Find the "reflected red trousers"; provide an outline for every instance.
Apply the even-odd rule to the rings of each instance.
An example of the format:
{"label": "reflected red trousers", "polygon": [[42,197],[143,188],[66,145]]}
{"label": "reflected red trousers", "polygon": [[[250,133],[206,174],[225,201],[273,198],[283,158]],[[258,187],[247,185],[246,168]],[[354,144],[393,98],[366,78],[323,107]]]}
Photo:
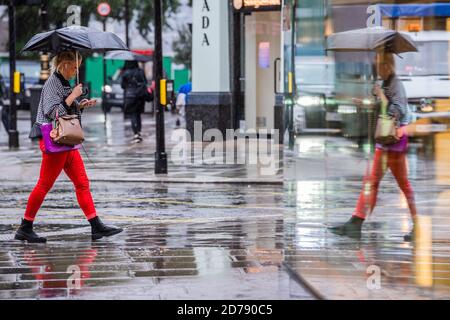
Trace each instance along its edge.
{"label": "reflected red trousers", "polygon": [[60,153],[50,154],[45,153],[44,141],[40,139],[40,148],[42,152],[42,160],[39,179],[34,189],[30,195],[25,213],[25,219],[29,221],[34,221],[35,217],[43,202],[47,194],[51,189],[63,169],[74,185],[78,202],[85,215],[88,220],[92,218],[96,217],[96,211],[90,190],[89,182],[81,156],[78,150]]}
{"label": "reflected red trousers", "polygon": [[379,185],[387,169],[390,169],[398,184],[407,199],[408,205],[412,218],[414,218],[417,214],[413,190],[408,179],[406,163],[406,154],[402,152],[390,152],[377,149],[375,155],[371,174],[365,182],[369,182],[368,186],[371,190],[366,190],[366,183],[364,185],[359,198],[355,211],[353,215],[363,219],[366,218],[367,213],[371,213],[376,205]]}

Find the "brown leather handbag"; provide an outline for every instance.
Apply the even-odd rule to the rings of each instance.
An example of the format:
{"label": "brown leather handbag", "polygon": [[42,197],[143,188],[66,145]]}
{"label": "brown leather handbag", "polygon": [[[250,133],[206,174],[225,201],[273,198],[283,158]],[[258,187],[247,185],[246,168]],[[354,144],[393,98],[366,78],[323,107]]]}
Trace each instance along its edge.
{"label": "brown leather handbag", "polygon": [[56,119],[53,126],[53,130],[51,131],[50,136],[54,142],[62,145],[73,146],[83,143],[85,139],[83,131],[79,120],[77,115],[65,115],[59,118],[56,114]]}

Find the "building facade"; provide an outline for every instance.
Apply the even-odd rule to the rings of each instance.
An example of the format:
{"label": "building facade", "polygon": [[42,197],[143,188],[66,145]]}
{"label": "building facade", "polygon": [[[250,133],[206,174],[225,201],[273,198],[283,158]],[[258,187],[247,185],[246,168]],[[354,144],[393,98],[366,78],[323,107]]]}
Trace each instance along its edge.
{"label": "building facade", "polygon": [[[298,133],[339,134],[349,138],[365,138],[368,134],[368,114],[354,112],[355,107],[351,102],[352,97],[366,98],[375,80],[373,53],[333,53],[326,50],[327,37],[332,33],[354,29],[379,26],[408,33],[422,46],[435,46],[442,55],[437,56],[441,79],[448,75],[448,64],[449,4],[444,1],[386,1],[378,2],[367,0],[245,0],[227,1],[193,0],[193,68],[192,72],[193,92],[187,108],[187,126],[192,136],[195,121],[201,121],[203,131],[214,127],[225,133],[226,129],[261,130],[279,130],[280,142],[287,139],[292,144]],[[435,104],[446,107],[448,97],[440,93],[423,92],[417,93],[418,82],[426,80],[413,77],[404,81],[415,108],[422,99],[440,100]],[[409,77],[411,67],[406,61],[414,61],[414,57],[406,54],[407,60],[398,59],[399,68],[409,69],[398,71]],[[436,61],[425,47],[420,57],[427,61]],[[436,85],[443,88],[449,84],[434,78]],[[429,66],[414,66],[418,68],[434,68]]]}

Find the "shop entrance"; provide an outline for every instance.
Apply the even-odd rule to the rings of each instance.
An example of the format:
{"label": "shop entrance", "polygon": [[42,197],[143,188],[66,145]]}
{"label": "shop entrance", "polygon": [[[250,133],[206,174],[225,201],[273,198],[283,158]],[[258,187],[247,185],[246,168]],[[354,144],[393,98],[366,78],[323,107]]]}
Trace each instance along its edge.
{"label": "shop entrance", "polygon": [[244,24],[243,49],[244,53],[242,57],[244,61],[243,67],[245,83],[244,87],[245,93],[244,97],[245,105],[245,120],[240,125],[241,129],[250,130],[259,130],[264,129],[271,130],[276,128],[275,114],[276,96],[278,92],[281,92],[282,67],[281,52],[282,35],[281,26],[281,11],[265,11],[263,12],[253,12],[244,16]]}

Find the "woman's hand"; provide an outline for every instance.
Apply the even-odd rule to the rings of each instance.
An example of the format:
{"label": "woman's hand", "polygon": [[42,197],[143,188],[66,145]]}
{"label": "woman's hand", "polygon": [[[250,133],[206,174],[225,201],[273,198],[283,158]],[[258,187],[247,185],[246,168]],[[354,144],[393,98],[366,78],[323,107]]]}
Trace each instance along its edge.
{"label": "woman's hand", "polygon": [[376,84],[373,89],[373,94],[379,98],[379,99],[383,100],[387,100],[386,96],[385,95],[383,90],[379,84]]}
{"label": "woman's hand", "polygon": [[71,106],[76,99],[81,96],[83,92],[82,91],[82,84],[78,84],[78,85],[74,87],[71,94],[67,97],[65,101],[67,105],[67,106]]}
{"label": "woman's hand", "polygon": [[83,93],[83,86],[82,84],[78,84],[78,85],[74,87],[71,94],[74,99],[76,99],[82,95]]}
{"label": "woman's hand", "polygon": [[386,113],[387,111],[387,106],[389,105],[389,101],[386,96],[383,90],[380,85],[376,84],[373,89],[373,94],[378,97],[378,98],[381,102],[383,113]]}
{"label": "woman's hand", "polygon": [[86,99],[84,99],[80,102],[79,106],[81,109],[89,107],[92,107],[96,105],[97,101],[94,99],[90,100]]}

